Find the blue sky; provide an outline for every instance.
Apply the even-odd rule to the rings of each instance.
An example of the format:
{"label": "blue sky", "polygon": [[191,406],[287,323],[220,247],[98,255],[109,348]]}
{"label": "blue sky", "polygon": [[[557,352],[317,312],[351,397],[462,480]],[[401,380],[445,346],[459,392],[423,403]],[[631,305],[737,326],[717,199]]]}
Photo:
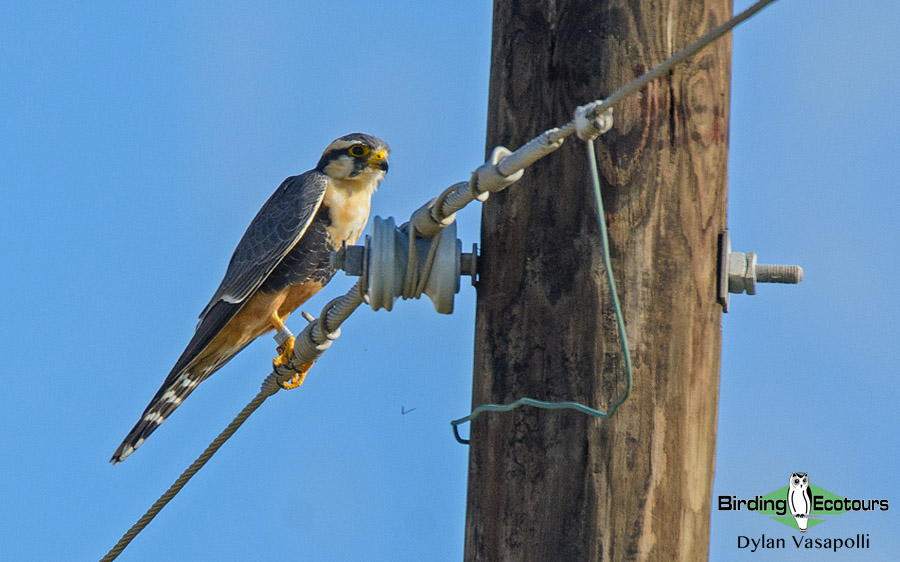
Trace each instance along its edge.
{"label": "blue sky", "polygon": [[[0,7],[0,240],[4,406],[0,411],[0,557],[10,560],[93,560],[105,552],[256,392],[273,356],[274,342],[262,338],[201,386],[132,458],[113,468],[106,461],[155,391],[189,338],[197,316],[220,281],[232,249],[256,211],[283,178],[311,168],[328,141],[347,132],[366,131],[391,142],[391,172],[374,199],[373,215],[404,217],[446,186],[466,178],[483,158],[491,23],[490,3],[386,3],[367,10],[340,2],[168,3],[129,8],[116,3],[6,3]],[[807,276],[800,287],[760,286],[757,296],[732,296],[732,312],[724,316],[715,493],[749,498],[784,486],[791,471],[808,471],[814,484],[843,496],[890,499],[890,512],[841,514],[815,529],[826,537],[870,533],[871,550],[833,556],[834,560],[889,560],[899,547],[900,484],[896,481],[899,383],[897,218],[900,213],[900,121],[896,3],[781,0],[735,32],[728,220],[735,250],[757,252],[762,262],[801,263]],[[345,324],[344,335],[317,365],[302,388],[270,399],[125,552],[120,560],[461,560],[468,450],[453,440],[448,421],[469,413],[475,293],[464,281],[453,316],[436,315],[428,301],[399,302],[391,313],[362,309]],[[711,560],[828,560],[822,552],[771,551],[751,553],[736,548],[736,535],[790,536],[782,526],[755,513],[712,512]],[[464,248],[479,239],[479,210],[473,206],[458,215]],[[342,275],[306,308],[314,313],[353,283]],[[535,123],[537,133],[557,123]]]}

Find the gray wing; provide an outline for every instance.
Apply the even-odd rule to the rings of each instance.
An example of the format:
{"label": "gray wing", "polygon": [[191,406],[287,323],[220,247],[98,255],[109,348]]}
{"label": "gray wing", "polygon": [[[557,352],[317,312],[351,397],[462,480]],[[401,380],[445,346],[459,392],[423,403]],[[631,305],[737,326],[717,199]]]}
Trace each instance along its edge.
{"label": "gray wing", "polygon": [[222,282],[211,300],[200,315],[201,322],[215,304],[221,301],[233,304],[241,303],[257,289],[271,272],[304,234],[321,204],[326,188],[327,180],[325,175],[315,170],[311,170],[300,175],[287,178],[265,203],[248,227],[234,252]]}
{"label": "gray wing", "polygon": [[243,302],[258,288],[307,230],[321,204],[327,184],[325,175],[314,170],[297,176],[287,178],[265,203],[251,223],[234,252],[222,283],[201,315],[195,334],[141,417],[117,449],[111,460],[114,464],[127,458],[166,419],[200,382],[223,365],[241,349],[231,349],[201,369],[191,370],[190,365],[243,306]]}

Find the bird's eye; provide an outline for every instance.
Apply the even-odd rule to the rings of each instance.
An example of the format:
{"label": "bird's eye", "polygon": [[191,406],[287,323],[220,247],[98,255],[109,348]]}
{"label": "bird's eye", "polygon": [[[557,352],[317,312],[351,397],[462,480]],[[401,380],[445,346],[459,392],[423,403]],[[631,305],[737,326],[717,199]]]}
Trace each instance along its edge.
{"label": "bird's eye", "polygon": [[350,155],[357,158],[366,156],[370,152],[369,148],[364,145],[355,145],[350,147],[348,151]]}

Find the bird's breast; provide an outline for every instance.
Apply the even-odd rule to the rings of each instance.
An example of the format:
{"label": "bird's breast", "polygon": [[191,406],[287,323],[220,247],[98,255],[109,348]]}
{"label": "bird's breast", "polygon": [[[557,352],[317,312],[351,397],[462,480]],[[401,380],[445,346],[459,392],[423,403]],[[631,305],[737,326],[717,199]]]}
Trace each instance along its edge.
{"label": "bird's breast", "polygon": [[326,229],[328,241],[333,247],[338,248],[345,242],[353,245],[364,231],[370,212],[371,195],[374,189],[350,189],[328,186],[322,204],[328,211],[329,223]]}

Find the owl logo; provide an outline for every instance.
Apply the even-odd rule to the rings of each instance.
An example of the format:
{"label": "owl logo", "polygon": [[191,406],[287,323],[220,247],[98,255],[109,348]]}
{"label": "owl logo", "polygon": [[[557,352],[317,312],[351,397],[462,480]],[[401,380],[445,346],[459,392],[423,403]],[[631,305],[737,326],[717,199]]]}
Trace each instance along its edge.
{"label": "owl logo", "polygon": [[800,473],[794,472],[790,478],[790,484],[787,497],[791,512],[796,520],[801,533],[806,533],[808,529],[808,517],[811,511],[812,499],[812,494],[809,486],[808,473]]}

